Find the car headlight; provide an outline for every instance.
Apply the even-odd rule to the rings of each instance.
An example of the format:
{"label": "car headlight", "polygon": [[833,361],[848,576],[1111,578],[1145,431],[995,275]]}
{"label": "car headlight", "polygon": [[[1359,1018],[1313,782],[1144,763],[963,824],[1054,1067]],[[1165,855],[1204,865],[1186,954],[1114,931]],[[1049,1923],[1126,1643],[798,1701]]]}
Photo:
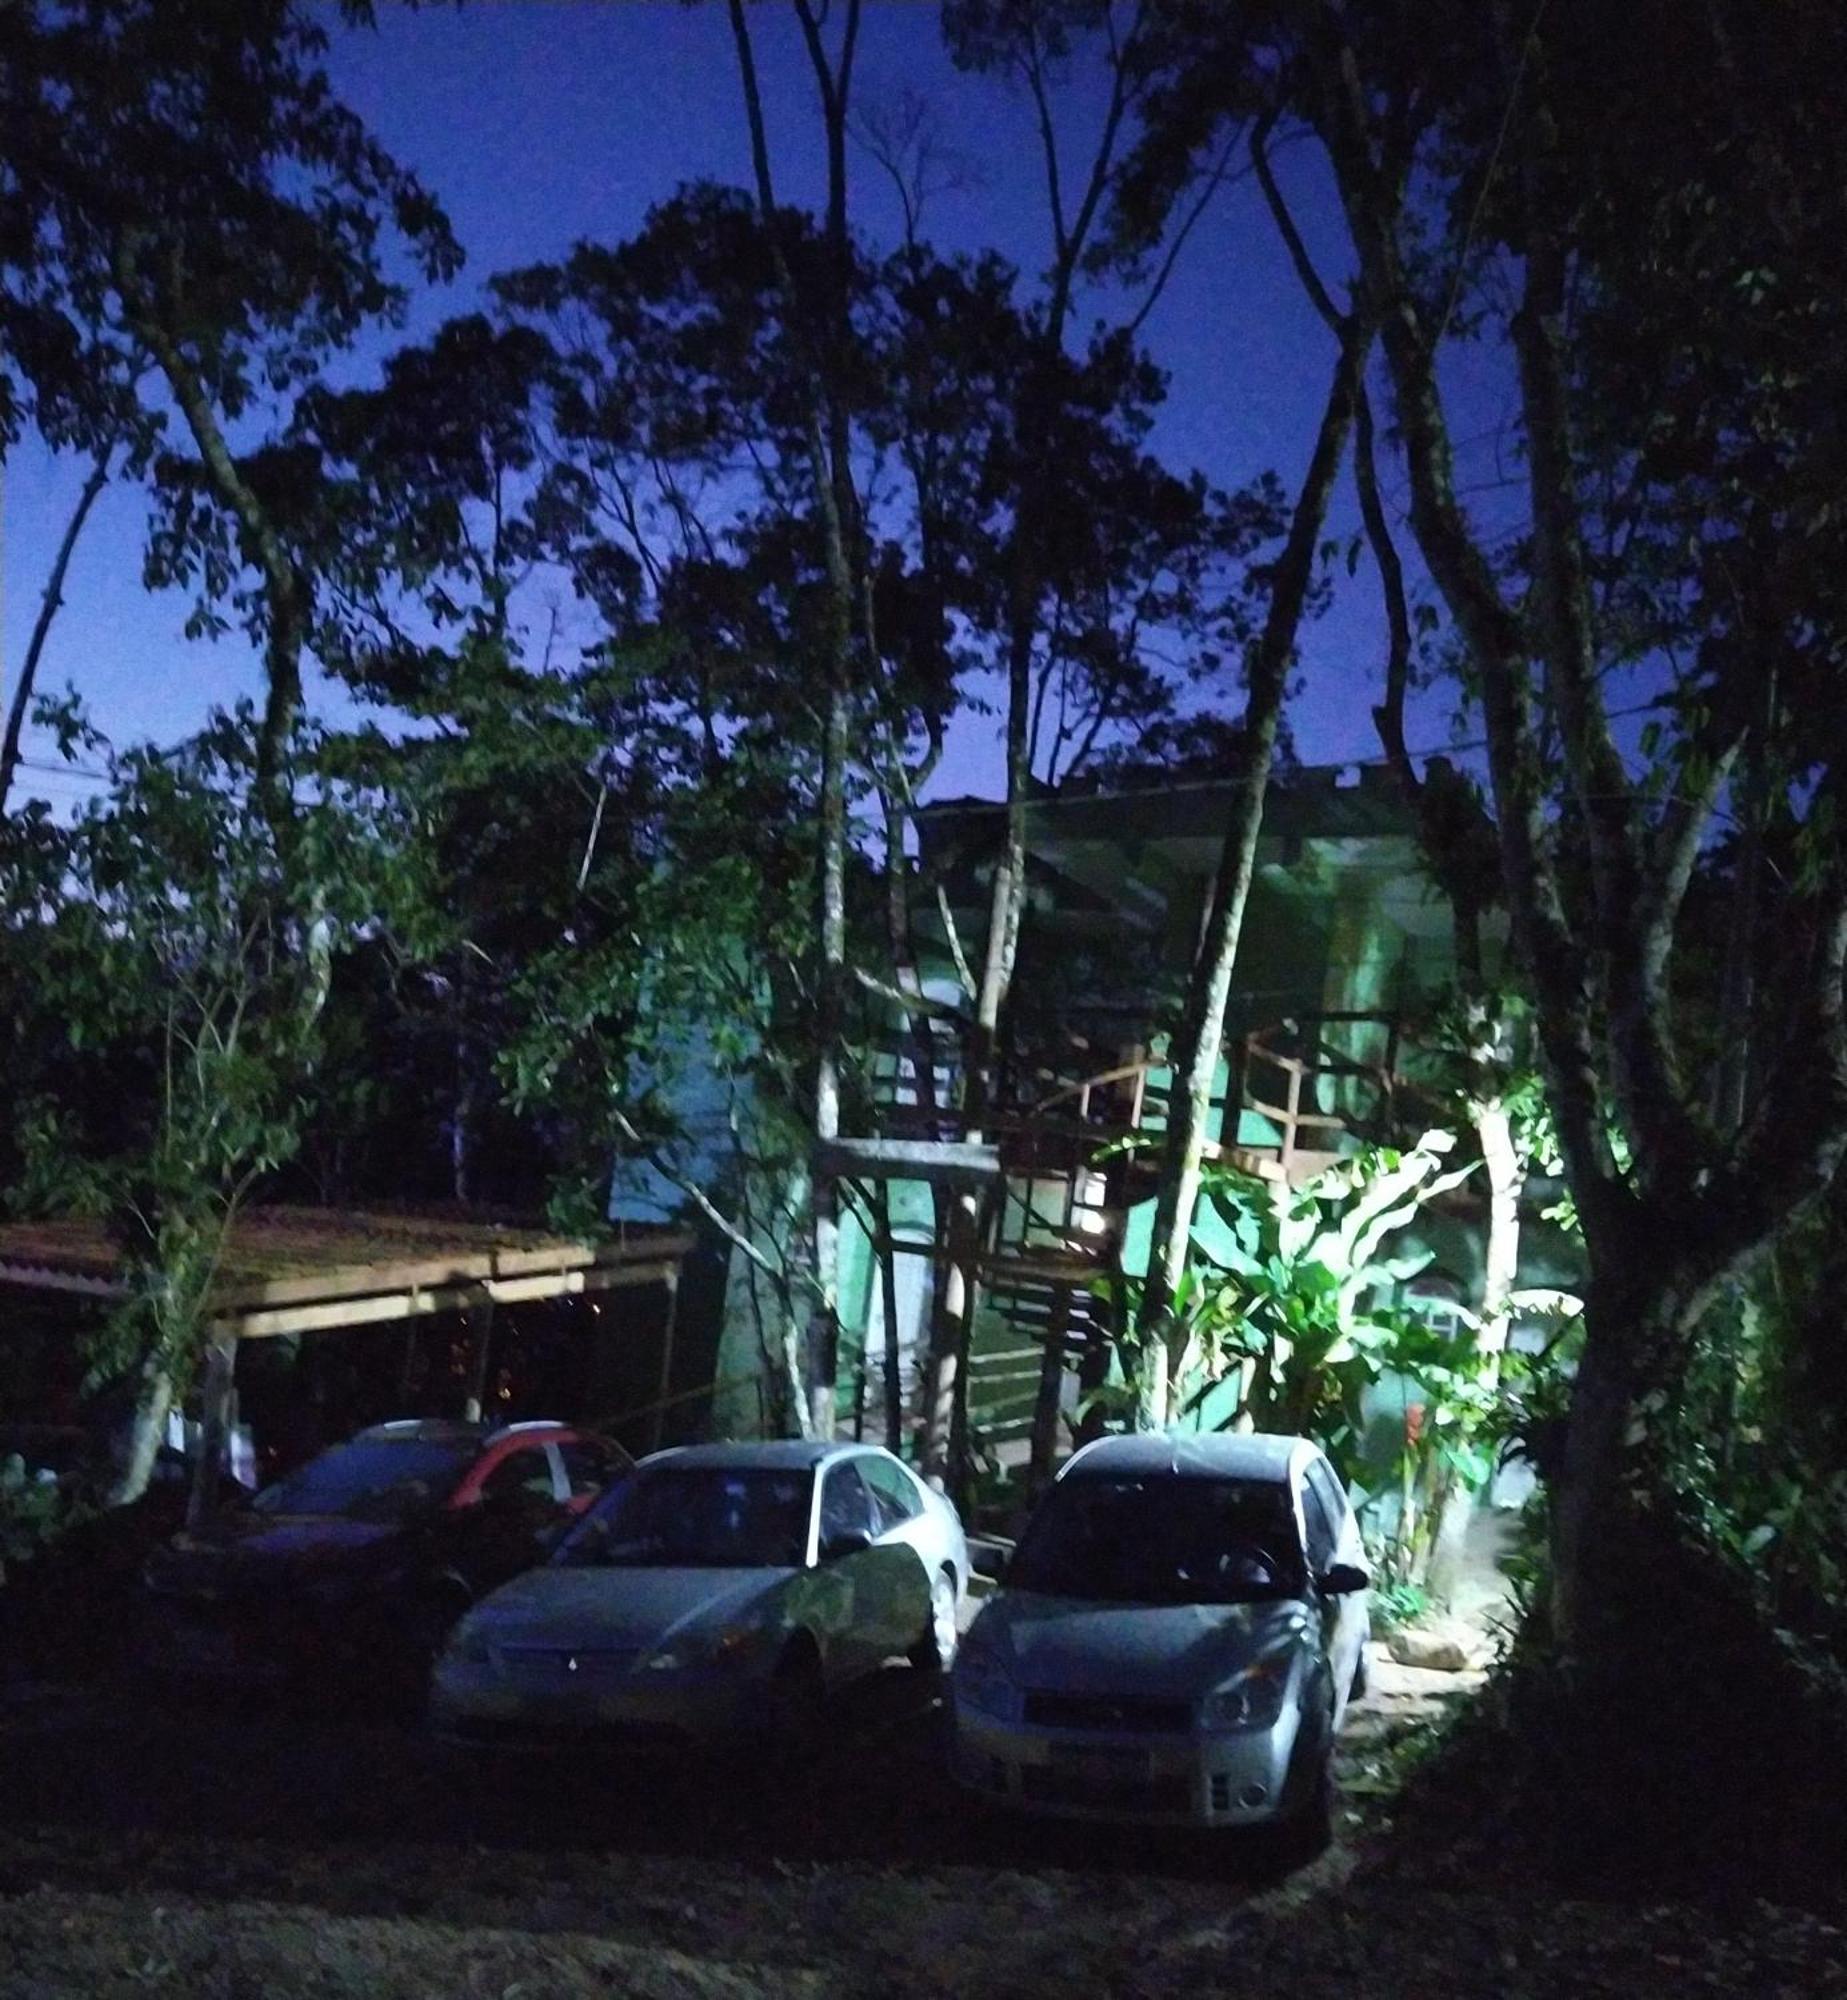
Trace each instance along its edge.
{"label": "car headlight", "polygon": [[1289,1687],[1289,1668],[1286,1658],[1257,1661],[1219,1689],[1205,1697],[1200,1708],[1200,1725],[1208,1730],[1261,1729],[1273,1726],[1282,1712]]}
{"label": "car headlight", "polygon": [[689,1636],[657,1650],[642,1660],[642,1671],[666,1673],[729,1669],[747,1664],[761,1649],[765,1635],[759,1627],[725,1627],[717,1631]]}
{"label": "car headlight", "polygon": [[1010,1719],[1014,1711],[1016,1692],[1010,1673],[998,1652],[990,1646],[975,1642],[972,1634],[964,1638],[957,1654],[952,1675],[952,1688],[956,1704],[1002,1719]]}

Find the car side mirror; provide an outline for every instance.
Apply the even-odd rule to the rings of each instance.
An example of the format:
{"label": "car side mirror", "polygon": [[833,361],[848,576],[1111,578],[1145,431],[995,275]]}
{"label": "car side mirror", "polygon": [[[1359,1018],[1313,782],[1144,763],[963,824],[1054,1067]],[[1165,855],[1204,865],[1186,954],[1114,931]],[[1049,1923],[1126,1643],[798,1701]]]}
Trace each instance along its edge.
{"label": "car side mirror", "polygon": [[1325,1595],[1333,1596],[1357,1593],[1371,1588],[1370,1574],[1360,1565],[1343,1562],[1335,1562],[1322,1572],[1318,1580],[1320,1590]]}
{"label": "car side mirror", "polygon": [[820,1560],[824,1562],[832,1561],[868,1550],[872,1545],[872,1537],[864,1530],[852,1529],[837,1532],[826,1539],[820,1546]]}

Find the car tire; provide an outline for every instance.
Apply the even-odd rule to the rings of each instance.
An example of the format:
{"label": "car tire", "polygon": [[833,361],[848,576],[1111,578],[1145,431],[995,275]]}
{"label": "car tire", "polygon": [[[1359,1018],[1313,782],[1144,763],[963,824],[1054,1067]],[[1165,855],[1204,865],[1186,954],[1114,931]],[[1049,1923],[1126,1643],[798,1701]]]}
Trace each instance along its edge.
{"label": "car tire", "polygon": [[418,1590],[411,1601],[404,1630],[412,1669],[421,1677],[440,1653],[452,1629],[473,1605],[473,1595],[459,1578],[451,1576],[432,1580]]}
{"label": "car tire", "polygon": [[1333,1843],[1336,1813],[1336,1792],[1333,1775],[1333,1721],[1331,1707],[1310,1741],[1299,1740],[1284,1789],[1284,1806],[1276,1828],[1283,1865],[1293,1870],[1316,1859]]}
{"label": "car tire", "polygon": [[908,1654],[909,1663],[917,1669],[947,1673],[953,1663],[959,1635],[957,1626],[958,1590],[953,1571],[940,1570],[931,1583],[929,1617],[925,1630]]}
{"label": "car tire", "polygon": [[786,1767],[800,1765],[811,1757],[820,1741],[826,1691],[819,1659],[810,1641],[792,1645],[779,1663],[769,1685],[769,1721],[772,1734],[772,1752],[777,1762]]}

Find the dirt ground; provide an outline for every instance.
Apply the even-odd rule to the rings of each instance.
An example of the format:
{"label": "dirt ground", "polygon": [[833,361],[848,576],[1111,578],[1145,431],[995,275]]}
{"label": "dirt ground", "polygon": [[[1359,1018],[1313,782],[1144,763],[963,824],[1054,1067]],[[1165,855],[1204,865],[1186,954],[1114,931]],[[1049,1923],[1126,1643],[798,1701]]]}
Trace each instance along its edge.
{"label": "dirt ground", "polygon": [[157,1704],[133,1681],[12,1690],[0,1703],[0,2000],[49,1995],[481,1996],[504,2000],[583,1994],[769,2000],[792,1996],[1073,1996],[1665,1993],[1847,1994],[1843,1939],[1821,1919],[1758,1905],[1718,1919],[1704,1909],[1557,1902],[1498,1882],[1475,1894],[1420,1889],[1400,1864],[1380,1877],[1390,1741],[1467,1684],[1384,1666],[1342,1756],[1351,1812],[1343,1843],[1301,1875],[1286,1877],[1263,1842],[1015,1823],[973,1808],[942,1775],[937,1681],[897,1668],[852,1695],[813,1786],[795,1796],[738,1767],[685,1770],[545,1759],[470,1768],[433,1759],[413,1728],[297,1705]]}

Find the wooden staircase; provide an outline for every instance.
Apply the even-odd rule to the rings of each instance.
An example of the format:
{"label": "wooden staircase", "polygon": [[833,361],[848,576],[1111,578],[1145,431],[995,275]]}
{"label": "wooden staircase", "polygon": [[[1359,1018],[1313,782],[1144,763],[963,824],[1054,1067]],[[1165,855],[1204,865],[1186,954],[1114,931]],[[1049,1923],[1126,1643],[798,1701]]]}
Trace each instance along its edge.
{"label": "wooden staircase", "polygon": [[[1166,1060],[1141,1055],[1075,1081],[1041,1078],[1051,1086],[1036,1102],[990,1121],[998,1138],[1005,1192],[993,1210],[980,1270],[984,1303],[1010,1336],[970,1356],[970,1416],[988,1453],[1036,1488],[1051,1476],[1075,1402],[1107,1379],[1112,1315],[1106,1293],[1131,1210],[1156,1192],[1160,1136],[1167,1128],[1171,1093]],[[1388,1017],[1346,1016],[1323,1018],[1381,1028],[1385,1060],[1361,1063],[1290,1022],[1243,1040],[1227,1065],[1227,1085],[1210,1107],[1206,1156],[1264,1179],[1301,1186],[1360,1142],[1390,1133],[1403,1084],[1396,1074],[1398,1025]],[[1243,1132],[1246,1111],[1274,1129],[1274,1143],[1253,1144]],[[1359,1114],[1322,1108],[1358,1083]]]}
{"label": "wooden staircase", "polygon": [[[1112,1315],[1108,1295],[1131,1209],[1154,1196],[1172,1083],[1166,1059],[1133,1049],[1108,1066],[1075,1077],[1050,1066],[1011,1079],[980,1124],[989,1155],[983,1246],[977,1269],[988,1329],[969,1359],[969,1420],[985,1453],[1037,1485],[1050,1476],[1076,1402],[1107,1379]],[[1243,1038],[1228,1048],[1224,1086],[1209,1107],[1206,1156],[1275,1182],[1300,1186],[1362,1142],[1396,1137],[1406,1085],[1397,1072],[1401,1030],[1390,1016],[1352,1013],[1297,1018]],[[927,1031],[888,1040],[875,1126],[891,1157],[875,1169],[890,1176],[948,1179],[966,1170],[969,1134],[961,1112],[964,1070],[956,1037],[934,1022]],[[1329,1031],[1374,1039],[1379,1057],[1363,1060],[1328,1040]],[[940,1151],[940,1172],[927,1162]]]}

